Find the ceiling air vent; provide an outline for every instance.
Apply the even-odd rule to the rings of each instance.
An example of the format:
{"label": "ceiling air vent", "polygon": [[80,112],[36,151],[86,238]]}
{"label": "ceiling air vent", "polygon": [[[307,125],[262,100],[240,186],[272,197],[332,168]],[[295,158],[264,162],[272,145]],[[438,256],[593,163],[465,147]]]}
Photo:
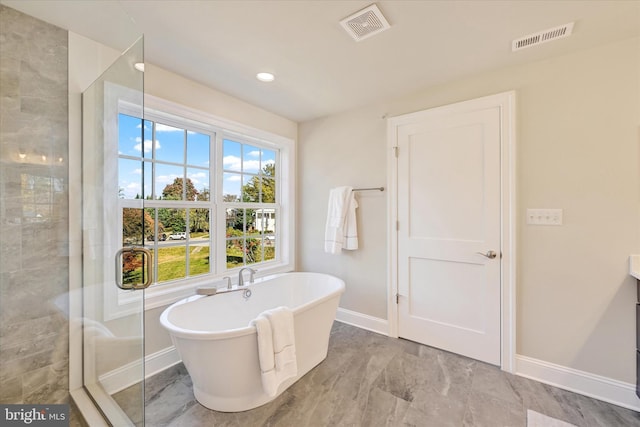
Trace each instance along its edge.
{"label": "ceiling air vent", "polygon": [[571,35],[574,24],[573,22],[567,24],[542,31],[522,37],[512,42],[512,51],[516,51],[544,43],[567,37]]}
{"label": "ceiling air vent", "polygon": [[379,33],[391,27],[390,25],[376,5],[373,4],[340,21],[341,25],[354,40],[360,41]]}

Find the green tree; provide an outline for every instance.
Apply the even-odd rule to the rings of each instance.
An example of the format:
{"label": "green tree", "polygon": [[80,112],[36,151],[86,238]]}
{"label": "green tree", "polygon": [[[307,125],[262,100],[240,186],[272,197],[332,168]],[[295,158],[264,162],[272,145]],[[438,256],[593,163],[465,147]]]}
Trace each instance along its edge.
{"label": "green tree", "polygon": [[243,209],[227,209],[227,217],[226,219],[227,223],[227,227],[233,229],[238,230],[242,232],[244,229],[244,218]]}
{"label": "green tree", "polygon": [[[183,200],[194,201],[198,199],[200,194],[190,179],[175,178],[173,183],[166,185],[162,192],[162,200]],[[174,233],[179,232],[183,232],[187,230],[186,217],[186,209],[177,209],[163,208],[158,211],[159,220],[163,223],[165,227],[170,228]],[[194,228],[202,228],[203,221],[201,220],[196,224],[190,224],[190,229],[195,232]],[[205,194],[208,198],[208,189]],[[207,217],[206,222],[208,224],[208,219]]]}
{"label": "green tree", "polygon": [[267,163],[262,169],[262,174],[257,176],[253,176],[247,184],[243,186],[242,196],[244,202],[254,202],[275,203],[275,163]]}
{"label": "green tree", "polygon": [[182,232],[186,231],[186,209],[160,208],[158,210],[158,219],[164,226],[164,227],[169,229],[173,232]]}
{"label": "green tree", "polygon": [[149,213],[144,210],[131,208],[125,208],[123,211],[123,241],[126,243],[141,244],[144,236],[153,235],[153,233],[155,222]]}
{"label": "green tree", "polygon": [[205,187],[198,193],[198,200],[201,201],[209,201],[210,199],[210,191],[209,189]]}
{"label": "green tree", "polygon": [[190,223],[190,232],[209,232],[209,209],[190,209],[189,213]]}
{"label": "green tree", "polygon": [[183,198],[183,182],[185,182],[182,178],[176,178],[172,184],[168,184],[162,191],[162,198],[165,200],[184,200],[195,201],[199,194],[192,181],[188,178],[186,179],[186,199]]}

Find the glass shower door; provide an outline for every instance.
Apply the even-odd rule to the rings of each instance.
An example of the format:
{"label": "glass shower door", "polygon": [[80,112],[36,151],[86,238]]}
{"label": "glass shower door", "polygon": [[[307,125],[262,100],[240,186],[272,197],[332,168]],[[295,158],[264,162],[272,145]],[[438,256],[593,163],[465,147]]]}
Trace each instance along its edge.
{"label": "glass shower door", "polygon": [[[140,127],[137,135],[121,136],[121,118],[123,113],[142,122],[144,97],[144,73],[136,68],[136,64],[143,64],[143,39],[141,38],[118,58],[114,64],[83,93],[82,210],[83,250],[83,380],[85,388],[109,422],[114,426],[144,425],[144,287],[151,282],[151,271],[146,268],[150,261],[150,253],[144,249],[144,128]],[[127,154],[124,164],[121,160],[123,145],[130,144],[132,152]],[[137,197],[127,198],[132,189],[138,189]]]}

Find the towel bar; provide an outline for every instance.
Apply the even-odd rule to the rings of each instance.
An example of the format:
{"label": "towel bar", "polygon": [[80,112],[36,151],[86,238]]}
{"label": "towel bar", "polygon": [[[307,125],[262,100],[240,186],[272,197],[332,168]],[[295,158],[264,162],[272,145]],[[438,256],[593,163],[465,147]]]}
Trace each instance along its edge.
{"label": "towel bar", "polygon": [[356,188],[351,191],[368,191],[373,190],[382,191],[380,192],[384,191],[384,187],[375,187],[371,188]]}

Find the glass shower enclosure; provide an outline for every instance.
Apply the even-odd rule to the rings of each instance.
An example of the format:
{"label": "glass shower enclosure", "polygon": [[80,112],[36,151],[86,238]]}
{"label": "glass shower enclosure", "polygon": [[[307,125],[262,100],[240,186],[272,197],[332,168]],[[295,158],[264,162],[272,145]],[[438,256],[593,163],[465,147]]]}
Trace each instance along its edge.
{"label": "glass shower enclosure", "polygon": [[[82,94],[82,294],[83,301],[82,338],[83,386],[108,423],[117,426],[144,425],[144,386],[145,370],[144,331],[144,289],[151,281],[150,254],[144,247],[144,195],[135,200],[122,200],[118,173],[119,136],[118,125],[119,113],[124,110],[142,119],[144,111],[143,39],[141,38],[127,50]],[[130,232],[123,239],[123,212],[125,208],[129,214],[138,215],[138,231]],[[144,148],[141,148],[139,155],[132,154],[130,161],[139,161],[138,177],[140,188],[144,188]],[[141,128],[138,144],[145,147]]]}

